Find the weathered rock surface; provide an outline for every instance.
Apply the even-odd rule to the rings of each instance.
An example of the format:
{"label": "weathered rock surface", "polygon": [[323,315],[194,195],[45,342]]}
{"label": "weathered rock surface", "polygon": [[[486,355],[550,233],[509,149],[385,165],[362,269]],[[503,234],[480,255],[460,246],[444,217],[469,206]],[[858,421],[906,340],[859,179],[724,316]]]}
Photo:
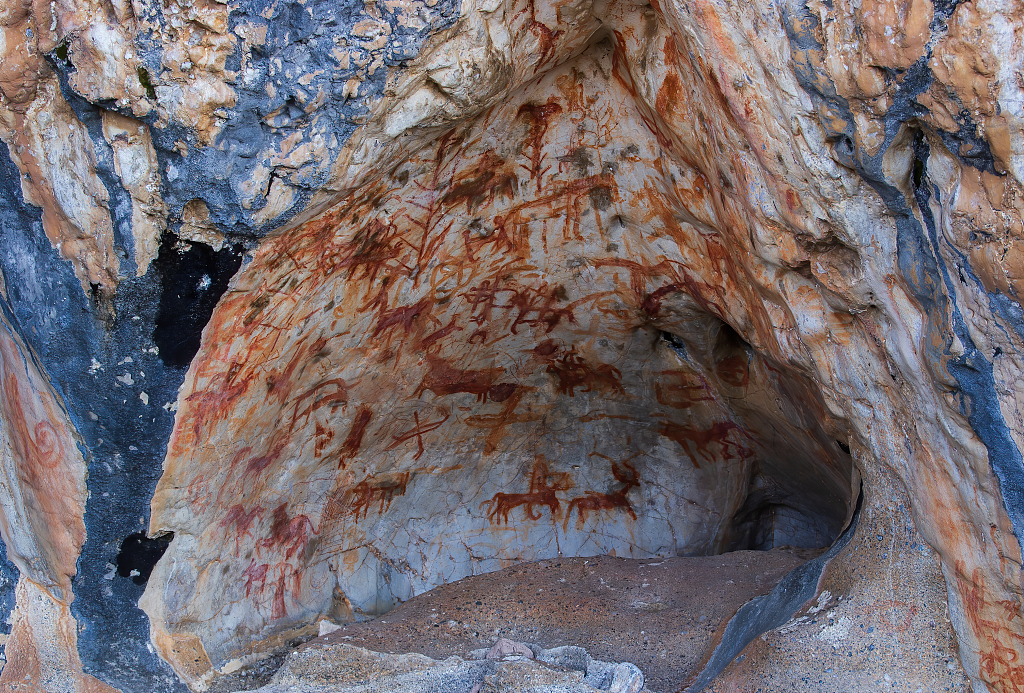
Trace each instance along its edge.
{"label": "weathered rock surface", "polygon": [[[807,658],[829,643],[835,680],[864,691],[895,675],[954,686],[962,666],[976,690],[1024,691],[1021,538],[1024,534],[1024,315],[1019,302],[1024,236],[1024,8],[1018,0],[735,3],[543,0],[328,2],[10,2],[0,9],[0,402],[5,604],[16,600],[1,683],[26,690],[202,690],[231,669],[315,632],[320,619],[365,620],[435,586],[526,561],[564,556],[670,557],[782,546],[825,548],[849,525],[860,490],[866,518],[815,587],[845,597],[831,609],[825,640],[804,620],[755,640],[712,686],[783,690],[810,685]],[[843,658],[840,633],[859,614],[886,613],[895,644],[884,657]],[[955,633],[960,660],[909,658],[898,604],[929,616],[936,651],[948,651],[947,623]],[[858,553],[872,535],[893,538],[883,555]]]}
{"label": "weathered rock surface", "polygon": [[820,593],[782,626],[758,637],[703,690],[717,693],[761,688],[767,690],[864,691],[876,690],[969,691],[975,690],[957,660],[958,642],[943,598],[945,587],[938,557],[924,543],[913,525],[905,493],[894,486],[895,479],[888,474],[869,479],[869,487],[884,491],[865,501],[856,532],[842,552],[826,566],[818,583]]}
{"label": "weathered rock surface", "polygon": [[384,654],[344,644],[309,647],[289,656],[270,684],[257,689],[260,693],[284,693],[289,690],[304,693],[328,692],[345,693],[460,693],[473,691],[495,693],[531,692],[536,693],[593,693],[600,690],[615,693],[640,693],[644,690],[644,676],[632,663],[608,663],[591,658],[583,648],[568,646],[546,649],[501,639],[491,648],[474,652],[469,660],[454,656],[440,661],[416,654]]}
{"label": "weathered rock surface", "polygon": [[496,636],[552,648],[563,642],[573,642],[598,659],[607,659],[615,655],[636,664],[643,671],[647,687],[656,691],[678,691],[714,647],[727,620],[751,597],[771,592],[784,575],[805,561],[794,550],[776,549],[764,552],[739,551],[719,556],[633,560],[603,556],[584,558],[562,558],[522,564],[458,581],[417,596],[374,621],[344,624],[308,643],[343,643],[388,653],[416,652],[436,659],[465,654],[491,644]]}

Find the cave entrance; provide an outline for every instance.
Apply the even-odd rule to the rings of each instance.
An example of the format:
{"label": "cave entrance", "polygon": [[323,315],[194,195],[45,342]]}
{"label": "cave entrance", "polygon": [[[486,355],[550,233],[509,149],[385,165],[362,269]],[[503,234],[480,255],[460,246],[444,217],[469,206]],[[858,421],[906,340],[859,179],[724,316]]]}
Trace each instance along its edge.
{"label": "cave entrance", "polygon": [[[550,337],[519,347],[531,360],[532,379],[509,377],[510,368],[494,366],[501,356],[477,354],[473,362],[493,364],[485,369],[427,355],[412,391],[417,405],[408,418],[412,432],[460,419],[445,437],[424,437],[422,458],[411,432],[391,437],[391,444],[409,436],[414,466],[353,475],[328,501],[321,521],[318,550],[345,557],[354,532],[371,546],[342,581],[333,613],[345,620],[374,617],[437,585],[503,568],[515,562],[603,555],[634,559],[712,555],[741,550],[824,549],[839,535],[849,518],[854,481],[851,456],[828,429],[825,404],[809,379],[762,357],[727,324],[697,308],[689,295],[674,290],[659,297],[659,317],[633,329],[569,343]],[[431,445],[447,452],[430,456]],[[344,575],[343,561],[333,570]],[[344,528],[332,537],[329,527]]]}
{"label": "cave entrance", "polygon": [[782,271],[794,296],[819,296],[813,280],[794,270],[752,264],[745,208],[722,191],[737,189],[716,161],[665,155],[670,142],[651,129],[692,128],[692,120],[660,125],[652,109],[637,105],[633,88],[614,64],[614,45],[600,40],[582,54],[537,79],[476,119],[448,133],[327,213],[288,233],[269,237],[218,304],[180,394],[175,430],[153,504],[151,533],[175,532],[175,539],[150,579],[144,605],[156,630],[199,640],[215,666],[263,646],[270,635],[304,627],[325,615],[341,621],[369,619],[438,586],[524,562],[563,557],[606,556],[639,559],[712,555],[742,549],[827,547],[850,516],[854,470],[821,392],[778,343],[805,327],[753,279]]}

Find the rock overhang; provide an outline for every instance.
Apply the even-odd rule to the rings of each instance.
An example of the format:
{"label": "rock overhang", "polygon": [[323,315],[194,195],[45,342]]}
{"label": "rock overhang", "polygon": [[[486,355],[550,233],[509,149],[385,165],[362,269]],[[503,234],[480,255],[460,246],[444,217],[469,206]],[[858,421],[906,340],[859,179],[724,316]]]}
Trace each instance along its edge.
{"label": "rock overhang", "polygon": [[[232,283],[206,331],[205,344],[186,378],[162,480],[154,497],[151,533],[174,532],[175,541],[152,577],[144,602],[157,643],[200,640],[213,668],[260,647],[264,637],[328,614],[368,618],[436,585],[522,560],[604,554],[638,557],[716,553],[731,549],[829,545],[849,520],[855,475],[842,429],[805,373],[752,347],[728,321],[745,331],[771,320],[728,238],[745,210],[723,194],[726,175],[679,156],[663,132],[663,115],[637,97],[615,38],[599,34],[579,54],[508,94],[501,104],[451,130],[321,216],[266,241]],[[815,285],[803,272],[793,288],[798,293]],[[666,33],[659,50],[673,50]],[[692,124],[680,137],[696,138]]]}
{"label": "rock overhang", "polygon": [[[116,120],[101,74],[108,35],[59,7],[77,73],[18,94],[13,112],[25,130],[13,153],[29,171],[25,202],[43,205],[45,229],[79,275],[93,279],[91,308],[102,318],[82,343],[109,333],[139,341],[109,307],[119,302],[149,324],[147,279],[106,281],[149,258],[163,203],[125,163],[155,157],[178,236],[193,244],[243,241],[247,245],[309,200],[306,210],[262,246],[222,300],[182,394],[175,439],[206,450],[171,446],[151,528],[177,531],[176,547],[155,575],[162,581],[196,555],[239,579],[222,593],[254,603],[216,614],[226,627],[210,637],[203,595],[183,583],[149,602],[158,649],[194,683],[227,655],[258,650],[307,618],[373,613],[459,569],[535,550],[540,524],[548,541],[597,534],[582,550],[649,551],[681,517],[688,529],[655,550],[709,551],[783,541],[821,543],[846,522],[854,461],[873,503],[907,485],[919,530],[940,551],[966,667],[996,688],[1016,676],[1012,604],[1020,604],[1017,542],[1020,421],[1013,386],[1020,347],[1015,234],[1020,216],[1012,78],[992,46],[1011,46],[1016,26],[1004,6],[920,2],[852,8],[793,3],[763,8],[533,2],[463,6],[460,22],[393,78],[346,150],[312,178],[290,168],[321,149],[295,145],[309,120],[287,84],[269,104],[230,81],[217,17],[230,16],[243,58],[261,53],[253,6],[240,13],[213,4],[140,15],[138,21],[204,38],[190,67],[168,63],[163,90],[182,122],[146,116],[141,71],[114,105],[152,127]],[[356,560],[375,585],[354,599],[330,566],[325,584],[301,575],[368,523],[394,547],[445,531],[400,532],[402,508],[420,498],[469,496],[468,523],[488,528],[490,558],[470,550],[435,563],[431,580],[388,553]],[[84,359],[43,341],[41,350],[92,453],[90,489],[113,489],[124,453],[135,473],[133,497],[144,500],[164,442],[106,433],[115,405],[92,411],[57,358]],[[242,148],[238,128],[225,156],[210,133],[237,121],[213,107],[228,91],[251,96],[272,119],[270,143],[282,144],[251,188],[267,198],[267,227],[219,181]],[[96,556],[113,558],[99,513],[118,502],[93,499],[79,616],[95,606]],[[60,161],[81,174],[81,191],[33,156],[43,121],[67,130]],[[157,357],[134,354],[149,393],[171,401],[180,373],[162,373]],[[716,503],[677,511],[646,504],[673,486],[699,489]],[[429,473],[415,464],[435,455],[464,465],[458,483],[417,489]],[[197,64],[204,90],[193,114],[165,90],[186,87]],[[50,323],[28,314],[23,288],[14,284],[29,341]],[[318,36],[304,9],[288,6],[303,36]],[[338,336],[313,309],[326,307],[352,334]],[[386,386],[366,386],[358,374],[395,370]],[[376,17],[356,32],[372,44],[384,30]],[[506,462],[479,484],[488,454]],[[172,32],[158,35],[169,55],[180,49]],[[492,319],[506,336],[480,335]],[[984,24],[993,43],[969,39]],[[495,273],[497,259],[526,262]],[[385,346],[351,341],[360,332]],[[652,529],[635,541],[630,524]],[[32,278],[8,262],[4,273]]]}

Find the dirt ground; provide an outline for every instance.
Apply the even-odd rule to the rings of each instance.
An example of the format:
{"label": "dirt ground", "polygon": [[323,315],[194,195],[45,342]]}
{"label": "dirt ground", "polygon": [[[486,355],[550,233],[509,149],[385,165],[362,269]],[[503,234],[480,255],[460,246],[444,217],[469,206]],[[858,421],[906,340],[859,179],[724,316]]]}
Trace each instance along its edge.
{"label": "dirt ground", "polygon": [[648,689],[662,693],[676,691],[711,648],[714,635],[743,603],[772,589],[785,574],[819,552],[781,548],[766,552],[742,551],[717,556],[636,560],[609,557],[563,558],[518,565],[493,573],[470,577],[415,597],[374,621],[347,625],[310,643],[342,642],[388,653],[416,652],[435,658],[466,654],[475,649],[491,646],[498,636],[544,646],[579,645],[599,660],[633,662],[646,674]]}

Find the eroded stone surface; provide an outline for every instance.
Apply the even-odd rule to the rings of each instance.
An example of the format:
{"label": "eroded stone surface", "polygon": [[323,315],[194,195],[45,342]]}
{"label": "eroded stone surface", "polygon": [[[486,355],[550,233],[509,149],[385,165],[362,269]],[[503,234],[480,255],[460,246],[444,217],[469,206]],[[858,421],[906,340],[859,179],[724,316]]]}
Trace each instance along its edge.
{"label": "eroded stone surface", "polygon": [[926,690],[971,691],[972,685],[957,657],[958,647],[953,621],[945,602],[945,587],[939,557],[925,545],[910,519],[905,491],[891,474],[870,478],[865,485],[870,489],[849,544],[825,568],[818,585],[819,592],[785,623],[753,640],[733,662],[703,690],[721,693],[760,687],[770,691],[801,690],[831,691]]}
{"label": "eroded stone surface", "polygon": [[[645,690],[643,674],[631,663],[614,664],[592,659],[581,647],[563,647],[548,649],[502,640],[489,650],[482,650],[469,660],[454,656],[440,662],[418,654],[384,654],[344,644],[310,646],[290,656],[270,684],[257,690],[263,693],[282,693],[286,691],[372,693],[390,691],[460,693],[464,691],[558,693],[592,693],[596,691],[608,691],[612,693],[640,693]],[[516,650],[514,655],[506,655],[504,650]]]}
{"label": "eroded stone surface", "polygon": [[767,552],[734,552],[720,556],[635,560],[602,556],[587,558],[562,558],[521,565],[465,579],[411,599],[384,616],[364,623],[346,624],[312,642],[345,643],[387,653],[416,652],[435,658],[464,654],[491,643],[496,636],[533,642],[548,648],[565,642],[585,648],[594,658],[609,659],[614,655],[634,663],[644,672],[647,687],[655,691],[677,691],[712,649],[725,622],[751,597],[769,592],[786,572],[801,564],[808,552],[775,549]]}

